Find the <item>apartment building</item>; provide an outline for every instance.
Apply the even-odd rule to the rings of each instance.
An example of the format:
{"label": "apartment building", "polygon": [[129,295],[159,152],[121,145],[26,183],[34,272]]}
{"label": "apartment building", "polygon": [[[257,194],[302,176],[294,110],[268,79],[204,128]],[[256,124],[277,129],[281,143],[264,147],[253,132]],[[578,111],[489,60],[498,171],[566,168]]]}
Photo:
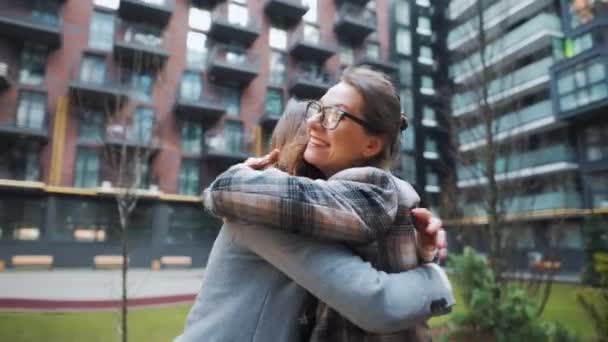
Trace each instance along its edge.
{"label": "apartment building", "polygon": [[116,169],[111,162],[120,148],[145,152],[132,168],[139,171],[141,196],[131,218],[129,233],[131,266],[144,267],[164,255],[191,256],[195,266],[203,266],[220,223],[203,211],[198,196],[202,188],[230,165],[262,152],[288,98],[318,98],[336,81],[345,66],[363,63],[395,74],[397,68],[390,60],[389,1],[333,0],[28,0],[0,2],[0,259],[8,260],[15,255],[53,255],[55,266],[92,267],[94,255],[119,254],[121,233],[114,195]]}
{"label": "apartment building", "polygon": [[449,76],[454,90],[451,99],[451,118],[457,151],[455,160],[456,183],[462,219],[455,222],[462,227],[461,234],[471,233],[473,244],[483,251],[487,245],[485,232],[488,177],[484,159],[489,151],[485,131],[491,129],[494,143],[496,179],[501,192],[499,207],[509,223],[508,232],[510,240],[502,246],[516,249],[511,262],[523,268],[539,258],[561,260],[561,272],[578,272],[583,262],[581,226],[585,217],[593,213],[606,214],[606,118],[599,113],[605,112],[608,98],[606,44],[607,3],[603,1],[514,1],[510,0],[492,1],[456,0],[450,3],[448,13],[450,30],[447,40],[450,67]]}

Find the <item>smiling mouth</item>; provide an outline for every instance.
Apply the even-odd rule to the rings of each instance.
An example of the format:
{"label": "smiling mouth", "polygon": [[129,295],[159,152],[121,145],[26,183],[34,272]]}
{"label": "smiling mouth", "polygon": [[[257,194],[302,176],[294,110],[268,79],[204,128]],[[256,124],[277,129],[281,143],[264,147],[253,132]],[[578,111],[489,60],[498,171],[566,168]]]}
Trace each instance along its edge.
{"label": "smiling mouth", "polygon": [[313,136],[311,136],[309,140],[309,144],[315,147],[327,147],[330,145],[324,141],[317,138]]}

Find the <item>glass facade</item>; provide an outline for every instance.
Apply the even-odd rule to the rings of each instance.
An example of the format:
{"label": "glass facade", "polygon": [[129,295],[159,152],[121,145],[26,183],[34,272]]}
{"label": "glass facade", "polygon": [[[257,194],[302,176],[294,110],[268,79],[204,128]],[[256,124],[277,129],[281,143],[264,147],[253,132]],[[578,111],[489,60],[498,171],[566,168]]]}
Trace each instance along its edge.
{"label": "glass facade", "polygon": [[562,112],[571,111],[608,98],[608,62],[604,56],[600,56],[583,63],[578,64],[570,70],[562,71],[557,78],[557,86],[559,97],[559,105]]}

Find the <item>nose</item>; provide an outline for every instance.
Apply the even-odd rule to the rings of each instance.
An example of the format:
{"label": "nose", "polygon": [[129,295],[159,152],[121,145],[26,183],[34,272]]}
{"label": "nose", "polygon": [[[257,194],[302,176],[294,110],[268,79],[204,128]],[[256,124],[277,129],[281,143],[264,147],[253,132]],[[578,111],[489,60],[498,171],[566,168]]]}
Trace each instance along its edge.
{"label": "nose", "polygon": [[321,121],[321,116],[319,113],[308,118],[306,121],[307,126],[309,130],[314,129],[316,129],[317,130],[322,128]]}

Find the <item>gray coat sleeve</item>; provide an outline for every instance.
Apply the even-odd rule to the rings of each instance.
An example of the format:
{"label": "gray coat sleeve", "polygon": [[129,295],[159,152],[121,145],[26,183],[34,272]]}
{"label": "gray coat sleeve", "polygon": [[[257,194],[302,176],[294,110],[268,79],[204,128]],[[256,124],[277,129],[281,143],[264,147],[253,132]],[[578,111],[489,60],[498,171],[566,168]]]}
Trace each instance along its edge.
{"label": "gray coat sleeve", "polygon": [[390,274],[377,270],[344,246],[259,227],[253,228],[243,225],[242,229],[233,230],[236,241],[262,257],[322,301],[364,330],[377,333],[391,333],[409,328],[414,324],[438,314],[445,313],[445,308],[450,308],[455,302],[450,283],[442,269],[438,266],[433,264],[422,265],[412,270],[400,273]]}

